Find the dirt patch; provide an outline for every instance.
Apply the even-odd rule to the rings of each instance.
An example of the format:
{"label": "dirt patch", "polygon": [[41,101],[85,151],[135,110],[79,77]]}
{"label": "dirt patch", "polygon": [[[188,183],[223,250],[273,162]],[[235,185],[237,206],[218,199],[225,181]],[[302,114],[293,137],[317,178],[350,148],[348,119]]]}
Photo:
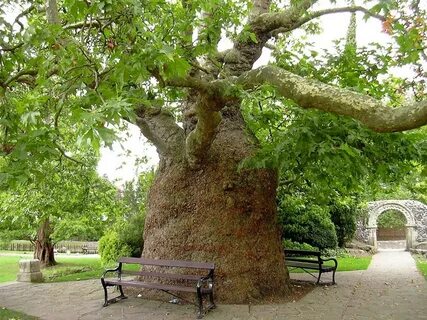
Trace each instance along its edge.
{"label": "dirt patch", "polygon": [[298,301],[313,290],[316,286],[315,283],[306,281],[294,280],[292,280],[291,283],[291,296],[290,296],[288,301],[286,302],[294,302]]}

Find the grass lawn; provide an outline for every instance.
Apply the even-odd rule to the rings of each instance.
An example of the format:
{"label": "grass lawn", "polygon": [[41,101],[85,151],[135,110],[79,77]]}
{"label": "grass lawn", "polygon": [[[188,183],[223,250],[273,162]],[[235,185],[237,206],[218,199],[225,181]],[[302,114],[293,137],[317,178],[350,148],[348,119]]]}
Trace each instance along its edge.
{"label": "grass lawn", "polygon": [[9,256],[0,256],[0,283],[3,282],[7,282],[16,280],[16,277],[19,269],[18,266],[18,262],[20,258],[21,257]]}
{"label": "grass lawn", "polygon": [[[53,282],[74,281],[92,279],[99,279],[104,271],[106,269],[101,265],[99,257],[88,257],[63,256],[55,258],[58,264],[52,267],[42,269],[43,277],[44,275],[45,282]],[[18,261],[23,258],[31,259],[33,255],[11,256],[0,256],[0,282],[16,281],[16,277],[19,270]],[[139,266],[135,265],[126,266],[126,269],[131,270],[137,270]]]}
{"label": "grass lawn", "polygon": [[[55,258],[58,264],[52,267],[41,269],[46,283],[47,282],[53,282],[74,281],[100,278],[105,269],[101,264],[99,257],[88,257],[63,256]],[[23,258],[31,258],[31,255],[13,256],[4,256],[0,255],[0,283],[3,282],[14,281],[19,270],[18,261]],[[343,258],[338,258],[338,271],[366,270],[371,260],[371,257],[364,257],[358,258],[347,257]],[[138,270],[138,265],[127,265],[125,269],[132,270]],[[424,275],[427,271],[427,262],[418,262],[424,269]],[[304,272],[300,269],[296,269],[291,272]]]}
{"label": "grass lawn", "polygon": [[349,257],[337,258],[338,264],[337,272],[338,271],[348,271],[361,270],[365,270],[368,268],[372,259],[371,255],[367,257]]}
{"label": "grass lawn", "polygon": [[420,255],[416,255],[418,256],[415,256],[416,264],[419,271],[423,274],[427,281],[427,259]]}
{"label": "grass lawn", "polygon": [[[367,270],[365,269],[367,269],[371,261],[372,257],[368,256],[369,257],[341,257],[337,258],[338,264],[337,272],[343,271]],[[293,269],[290,273],[299,273],[304,272],[303,270],[299,269]],[[325,265],[333,265],[333,262],[326,262]]]}
{"label": "grass lawn", "polygon": [[0,320],[37,320],[38,318],[31,316],[15,311],[0,307]]}

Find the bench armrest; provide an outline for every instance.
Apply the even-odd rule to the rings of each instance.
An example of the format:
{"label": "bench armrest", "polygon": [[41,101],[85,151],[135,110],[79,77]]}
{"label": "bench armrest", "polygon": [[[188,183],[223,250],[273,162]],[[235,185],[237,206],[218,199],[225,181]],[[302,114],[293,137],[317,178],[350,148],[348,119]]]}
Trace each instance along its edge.
{"label": "bench armrest", "polygon": [[101,278],[102,279],[104,279],[106,274],[110,272],[114,272],[119,273],[121,272],[121,264],[119,264],[119,266],[117,268],[113,269],[109,269],[105,270]]}
{"label": "bench armrest", "polygon": [[210,275],[202,277],[198,280],[196,287],[198,288],[200,288],[204,285],[202,284],[206,284],[209,288],[213,288],[213,277]]}
{"label": "bench armrest", "polygon": [[321,260],[322,264],[327,261],[333,261],[334,263],[334,268],[336,269],[338,264],[337,260],[335,258],[331,258],[325,259],[321,258]]}

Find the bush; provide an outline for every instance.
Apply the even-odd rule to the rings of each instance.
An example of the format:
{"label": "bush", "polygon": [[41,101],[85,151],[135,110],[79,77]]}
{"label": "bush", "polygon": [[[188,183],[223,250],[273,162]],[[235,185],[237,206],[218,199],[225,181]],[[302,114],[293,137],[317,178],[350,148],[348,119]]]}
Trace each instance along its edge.
{"label": "bush", "polygon": [[356,204],[344,204],[336,202],[330,205],[330,213],[331,219],[334,224],[338,242],[338,247],[344,247],[347,242],[352,240],[356,229],[356,218],[358,215],[358,208]]}
{"label": "bush", "polygon": [[314,247],[309,244],[305,243],[299,243],[288,239],[284,239],[282,243],[284,248],[289,249],[302,250],[317,251],[318,249]]}
{"label": "bush", "polygon": [[322,207],[315,205],[306,205],[303,199],[289,197],[279,205],[279,220],[282,226],[283,233],[283,237],[299,243],[306,243],[312,246],[320,249],[329,248],[335,248],[337,245],[337,238],[334,225],[331,220],[327,207]]}
{"label": "bush", "polygon": [[401,213],[395,210],[391,210],[384,213],[382,213],[378,218],[377,223],[378,227],[383,228],[400,228],[405,226],[407,222],[405,216]]}
{"label": "bush", "polygon": [[342,258],[347,257],[351,257],[351,256],[346,249],[342,248],[338,248],[332,249],[333,248],[330,248],[322,250],[322,256],[327,257],[337,257]]}
{"label": "bush", "polygon": [[131,250],[129,246],[120,240],[119,236],[117,232],[113,230],[109,230],[101,237],[99,241],[98,248],[101,258],[101,262],[104,266],[115,263],[120,257],[125,256],[130,256]]}
{"label": "bush", "polygon": [[139,213],[132,216],[125,222],[121,226],[117,231],[118,235],[119,241],[124,244],[129,248],[130,252],[130,256],[135,257],[140,257],[142,253],[143,243],[143,234],[145,219],[145,215],[143,211]]}

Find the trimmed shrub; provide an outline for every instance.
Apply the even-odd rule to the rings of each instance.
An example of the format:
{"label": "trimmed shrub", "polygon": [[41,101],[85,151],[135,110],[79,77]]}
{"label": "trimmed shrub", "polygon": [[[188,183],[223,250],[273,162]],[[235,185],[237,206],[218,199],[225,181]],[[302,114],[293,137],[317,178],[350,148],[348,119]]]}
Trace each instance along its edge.
{"label": "trimmed shrub", "polygon": [[129,248],[130,252],[130,256],[135,257],[140,257],[142,253],[143,243],[143,234],[145,219],[145,215],[144,211],[139,213],[132,216],[119,228],[117,230],[119,241],[124,244]]}
{"label": "trimmed shrub", "polygon": [[321,207],[317,205],[313,205],[307,206],[303,200],[297,198],[289,197],[279,205],[279,220],[281,224],[283,232],[283,238],[292,240],[292,241],[300,243],[306,243],[312,246],[320,249],[329,248],[335,248],[337,245],[337,238],[334,225],[331,220],[327,207]]}
{"label": "trimmed shrub", "polygon": [[113,230],[109,230],[100,238],[98,250],[101,257],[101,262],[104,266],[107,265],[113,264],[117,262],[118,258],[125,256],[130,256],[131,252],[130,247],[121,241],[117,232]]}
{"label": "trimmed shrub", "polygon": [[288,239],[284,239],[282,243],[284,248],[288,249],[303,250],[315,251],[319,249],[317,248],[316,248],[306,243],[299,243]]}

